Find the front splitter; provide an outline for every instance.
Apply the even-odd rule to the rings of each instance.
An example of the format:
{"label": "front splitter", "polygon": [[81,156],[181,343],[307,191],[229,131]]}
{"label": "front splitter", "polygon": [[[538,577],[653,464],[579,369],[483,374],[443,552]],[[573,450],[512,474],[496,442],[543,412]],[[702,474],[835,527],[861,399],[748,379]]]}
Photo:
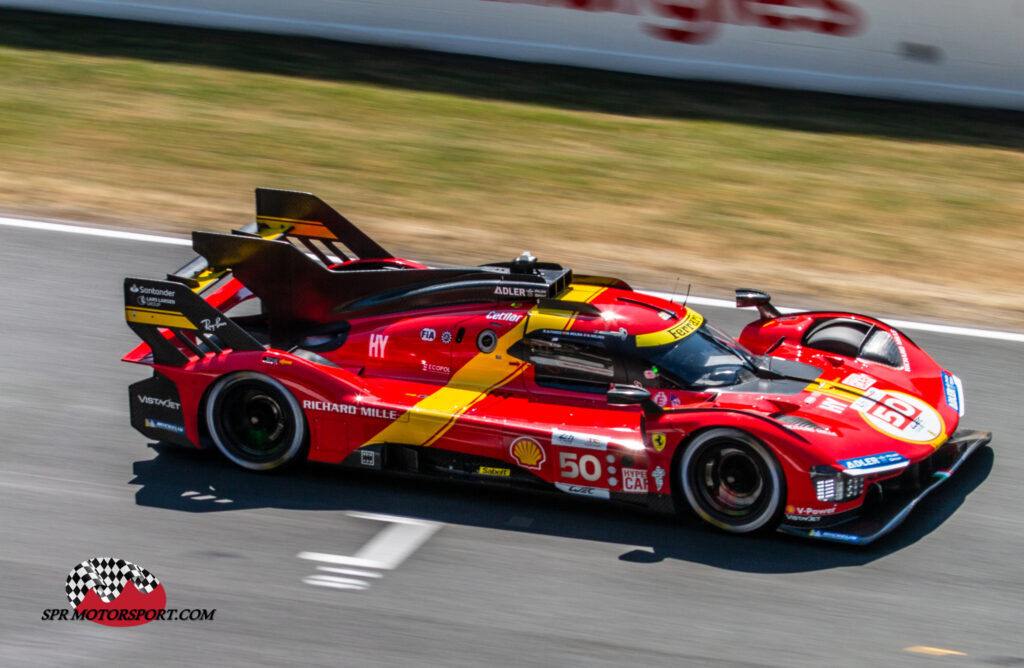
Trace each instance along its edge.
{"label": "front splitter", "polygon": [[936,488],[948,480],[970,456],[976,450],[991,441],[992,432],[957,430],[945,445],[952,445],[957,448],[958,453],[954,461],[948,468],[933,473],[931,481],[914,495],[902,498],[897,501],[884,504],[868,515],[818,529],[788,524],[781,524],[778,530],[782,533],[820,540],[859,545],[867,545],[888,533],[904,521],[916,505]]}

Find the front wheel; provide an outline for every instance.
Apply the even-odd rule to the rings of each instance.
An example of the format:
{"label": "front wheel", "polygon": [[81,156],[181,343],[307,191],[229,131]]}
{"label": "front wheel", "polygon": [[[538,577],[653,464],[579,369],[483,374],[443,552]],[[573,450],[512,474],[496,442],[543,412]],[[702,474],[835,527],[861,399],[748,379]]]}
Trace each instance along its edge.
{"label": "front wheel", "polygon": [[745,432],[729,428],[716,428],[699,434],[685,449],[678,468],[681,488],[691,508],[705,521],[727,532],[741,534],[773,529],[781,518],[785,495],[785,479],[777,460],[763,443]]}
{"label": "front wheel", "polygon": [[221,378],[215,382],[207,398],[205,417],[210,436],[217,447],[230,461],[245,469],[263,471],[277,468],[295,459],[303,449],[306,436],[305,422],[297,400],[279,381],[255,372],[239,372]]}

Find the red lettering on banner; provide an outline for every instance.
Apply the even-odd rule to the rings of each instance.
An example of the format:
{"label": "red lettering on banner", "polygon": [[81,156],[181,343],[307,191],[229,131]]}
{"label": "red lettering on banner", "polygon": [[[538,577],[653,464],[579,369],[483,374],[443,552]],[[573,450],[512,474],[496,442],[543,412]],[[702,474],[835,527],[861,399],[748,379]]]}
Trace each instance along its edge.
{"label": "red lettering on banner", "polygon": [[643,22],[640,27],[644,32],[658,39],[685,44],[704,44],[713,41],[724,24],[753,26],[779,30],[813,32],[828,35],[849,37],[861,31],[865,23],[864,14],[857,6],[845,0],[484,0],[491,2],[502,2],[595,12],[608,12],[637,15],[647,14],[669,23]]}
{"label": "red lettering on banner", "polygon": [[677,20],[689,25],[684,28],[672,27],[646,23],[642,26],[645,32],[659,39],[688,44],[697,44],[710,42],[717,34],[720,23],[724,22],[719,13],[719,0],[697,0],[698,6],[671,4],[657,0],[653,3],[655,12],[664,17]]}

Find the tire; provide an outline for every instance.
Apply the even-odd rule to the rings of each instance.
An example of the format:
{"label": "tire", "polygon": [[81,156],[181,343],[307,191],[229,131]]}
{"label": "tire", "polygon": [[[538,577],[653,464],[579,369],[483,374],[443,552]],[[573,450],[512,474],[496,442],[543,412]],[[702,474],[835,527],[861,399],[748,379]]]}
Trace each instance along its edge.
{"label": "tire", "polygon": [[868,330],[866,325],[854,325],[847,322],[840,322],[832,321],[818,327],[810,332],[804,341],[804,345],[816,349],[853,358],[857,358]]}
{"label": "tire", "polygon": [[297,459],[303,450],[306,439],[306,424],[297,400],[279,381],[255,372],[239,372],[222,377],[215,382],[208,396],[205,410],[206,426],[215,445],[225,457],[241,468],[256,471],[266,471],[280,467]]}
{"label": "tire", "polygon": [[763,443],[745,432],[730,428],[716,428],[698,434],[686,448],[679,463],[677,479],[691,509],[706,522],[729,533],[744,534],[773,530],[780,521],[786,496],[785,479],[777,460]]}

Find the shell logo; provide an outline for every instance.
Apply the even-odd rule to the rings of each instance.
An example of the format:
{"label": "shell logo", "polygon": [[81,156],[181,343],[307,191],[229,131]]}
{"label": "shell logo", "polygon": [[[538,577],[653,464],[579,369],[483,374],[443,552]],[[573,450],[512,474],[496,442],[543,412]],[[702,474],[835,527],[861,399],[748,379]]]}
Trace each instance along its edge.
{"label": "shell logo", "polygon": [[542,446],[534,439],[527,437],[521,437],[512,442],[510,449],[510,453],[514,460],[521,466],[526,469],[539,470],[546,459],[546,454]]}

